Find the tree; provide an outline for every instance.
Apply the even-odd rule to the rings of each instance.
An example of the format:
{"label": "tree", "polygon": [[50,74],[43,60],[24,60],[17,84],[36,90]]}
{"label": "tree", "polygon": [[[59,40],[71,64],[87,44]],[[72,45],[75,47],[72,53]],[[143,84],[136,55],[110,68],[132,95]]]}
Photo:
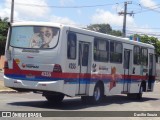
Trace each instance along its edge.
{"label": "tree", "polygon": [[122,35],[121,31],[112,30],[111,26],[108,24],[92,24],[88,26],[87,25],[87,29],[94,31],[103,33],[108,34],[114,35],[117,36],[122,36]]}
{"label": "tree", "polygon": [[8,27],[9,27],[8,24],[8,18],[6,17],[3,19],[0,18],[0,55],[4,55],[5,48],[6,38],[7,40]]}
{"label": "tree", "polygon": [[155,51],[157,56],[160,56],[160,40],[159,42],[158,38],[152,37],[146,36],[148,35],[142,35],[144,36],[140,36],[141,42],[151,44],[155,47]]}
{"label": "tree", "polygon": [[8,26],[9,28],[8,23],[8,18],[6,16],[4,19],[0,18],[0,41],[6,41],[8,30]]}
{"label": "tree", "polygon": [[109,33],[112,35],[117,36],[122,36],[122,32],[118,30],[113,30]]}

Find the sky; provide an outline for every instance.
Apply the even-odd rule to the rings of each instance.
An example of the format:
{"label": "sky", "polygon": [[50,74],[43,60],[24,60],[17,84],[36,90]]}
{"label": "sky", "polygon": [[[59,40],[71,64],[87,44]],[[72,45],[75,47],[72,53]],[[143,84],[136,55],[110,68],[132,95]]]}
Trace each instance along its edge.
{"label": "sky", "polygon": [[[160,37],[160,0],[106,0],[14,0],[15,4],[14,9],[14,22],[27,21],[36,21],[55,22],[59,23],[68,24],[80,27],[85,27],[91,24],[101,24],[103,23],[110,24],[113,30],[122,30],[123,22],[123,15],[119,15],[118,13],[124,11],[124,2],[128,2],[127,7],[127,12],[130,13],[135,13],[131,15],[127,14],[127,26],[126,30],[128,35],[137,33],[140,34],[147,34],[151,36],[155,36]],[[0,16],[2,19],[6,17],[10,18],[11,8],[11,1],[13,0],[0,0]]]}

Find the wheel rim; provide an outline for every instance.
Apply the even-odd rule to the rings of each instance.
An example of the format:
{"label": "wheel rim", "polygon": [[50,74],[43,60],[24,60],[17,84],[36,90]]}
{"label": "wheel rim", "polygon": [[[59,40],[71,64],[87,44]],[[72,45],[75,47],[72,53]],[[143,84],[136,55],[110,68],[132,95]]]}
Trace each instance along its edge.
{"label": "wheel rim", "polygon": [[98,87],[97,86],[94,92],[94,97],[97,102],[100,98],[100,88]]}

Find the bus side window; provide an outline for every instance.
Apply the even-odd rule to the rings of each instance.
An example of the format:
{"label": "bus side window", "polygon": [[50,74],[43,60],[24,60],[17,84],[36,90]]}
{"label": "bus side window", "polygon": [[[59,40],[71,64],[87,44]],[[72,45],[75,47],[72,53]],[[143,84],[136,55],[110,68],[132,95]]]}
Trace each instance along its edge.
{"label": "bus side window", "polygon": [[140,47],[138,46],[134,46],[134,64],[136,65],[140,65],[141,64],[140,55]]}
{"label": "bus side window", "polygon": [[148,64],[148,50],[146,48],[142,48],[141,51],[141,57],[142,65],[147,66]]}
{"label": "bus side window", "polygon": [[94,60],[100,62],[108,62],[109,58],[109,44],[108,40],[107,40],[100,38],[95,38],[94,41]]}
{"label": "bus side window", "polygon": [[67,47],[67,55],[68,59],[76,59],[76,43],[77,39],[76,34],[72,33],[68,33]]}
{"label": "bus side window", "polygon": [[110,62],[117,63],[122,63],[122,52],[123,48],[122,47],[122,43],[117,42],[113,41],[111,41],[110,44]]}

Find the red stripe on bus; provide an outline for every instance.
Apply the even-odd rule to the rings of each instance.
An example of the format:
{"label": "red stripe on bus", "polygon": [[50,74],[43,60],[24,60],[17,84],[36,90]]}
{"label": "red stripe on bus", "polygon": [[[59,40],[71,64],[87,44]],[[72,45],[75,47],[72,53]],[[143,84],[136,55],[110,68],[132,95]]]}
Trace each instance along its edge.
{"label": "red stripe on bus", "polygon": [[[66,78],[64,79],[68,78],[72,78],[70,79],[77,78],[85,78],[100,79],[112,79],[112,75],[110,74],[97,74],[81,73],[63,73],[51,72],[51,78],[59,78],[61,79]],[[42,73],[42,72],[46,72],[45,71],[41,71],[27,70],[21,70],[15,61],[13,61],[13,69],[5,69],[4,74],[13,74],[20,75],[18,74],[23,75],[30,75],[39,76],[43,76]],[[148,79],[147,76],[135,75],[129,75],[117,74],[113,77],[115,77],[115,79],[127,79],[142,80],[146,80]],[[155,78],[155,76],[152,76],[152,78]]]}

